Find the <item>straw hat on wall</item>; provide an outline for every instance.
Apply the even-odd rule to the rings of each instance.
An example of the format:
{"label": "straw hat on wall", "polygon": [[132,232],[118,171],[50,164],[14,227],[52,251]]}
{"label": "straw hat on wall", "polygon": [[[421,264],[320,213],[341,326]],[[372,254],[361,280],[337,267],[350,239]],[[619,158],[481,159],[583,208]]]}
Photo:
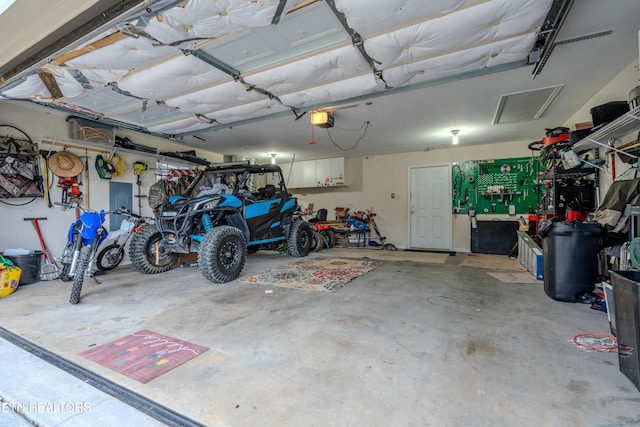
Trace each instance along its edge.
{"label": "straw hat on wall", "polygon": [[74,177],[78,175],[83,171],[84,167],[81,159],[74,154],[66,151],[61,151],[53,154],[49,159],[48,165],[50,170],[56,175],[60,177]]}

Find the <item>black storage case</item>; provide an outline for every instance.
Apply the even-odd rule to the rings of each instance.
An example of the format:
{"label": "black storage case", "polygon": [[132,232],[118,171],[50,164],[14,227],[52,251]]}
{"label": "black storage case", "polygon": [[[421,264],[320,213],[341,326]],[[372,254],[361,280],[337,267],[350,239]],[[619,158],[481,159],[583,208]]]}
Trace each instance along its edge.
{"label": "black storage case", "polygon": [[517,232],[519,228],[520,222],[511,220],[476,221],[477,229],[471,228],[471,253],[507,255],[513,250],[515,244],[517,244]]}
{"label": "black storage case", "polygon": [[544,291],[551,298],[558,301],[575,302],[578,294],[591,292],[594,288],[597,263],[597,252],[598,242],[602,232],[601,226],[597,223],[569,222],[556,222],[551,225],[542,240],[544,268]]}
{"label": "black storage case", "polygon": [[19,285],[28,285],[40,281],[40,275],[43,251],[36,250],[28,254],[18,255],[4,255],[4,257],[12,261],[14,265],[20,268],[21,270]]}
{"label": "black storage case", "polygon": [[640,271],[610,271],[611,275],[615,310],[616,335],[618,342],[618,352],[619,368],[622,373],[631,380],[636,387],[640,390],[640,277]]}
{"label": "black storage case", "polygon": [[611,122],[629,111],[629,106],[627,101],[613,101],[591,108],[590,111],[594,127]]}
{"label": "black storage case", "polygon": [[584,129],[572,131],[570,133],[570,144],[572,145],[578,142],[587,137],[592,133],[591,128],[587,128],[589,129]]}

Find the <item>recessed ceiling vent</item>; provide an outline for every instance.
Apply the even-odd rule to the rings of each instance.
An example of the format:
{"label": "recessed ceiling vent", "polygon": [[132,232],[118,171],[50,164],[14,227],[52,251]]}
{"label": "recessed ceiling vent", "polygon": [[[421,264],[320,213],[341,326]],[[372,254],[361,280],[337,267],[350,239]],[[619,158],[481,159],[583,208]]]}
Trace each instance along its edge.
{"label": "recessed ceiling vent", "polygon": [[512,123],[535,120],[541,117],[545,111],[557,95],[565,85],[559,85],[550,87],[502,95],[492,124]]}

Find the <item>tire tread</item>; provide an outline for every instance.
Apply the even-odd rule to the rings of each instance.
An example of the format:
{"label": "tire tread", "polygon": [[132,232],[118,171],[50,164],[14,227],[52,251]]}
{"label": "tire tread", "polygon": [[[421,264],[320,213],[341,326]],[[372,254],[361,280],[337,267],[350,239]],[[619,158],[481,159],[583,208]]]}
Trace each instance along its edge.
{"label": "tire tread", "polygon": [[89,261],[90,251],[90,247],[82,247],[78,261],[78,265],[77,265],[69,301],[71,305],[72,304],[78,304],[80,301],[80,297],[87,268]]}
{"label": "tire tread", "polygon": [[[124,248],[119,244],[114,243],[107,246],[100,251],[97,257],[96,262],[96,266],[99,270],[104,271],[108,271],[113,269],[117,267],[122,261],[124,257]],[[118,257],[116,263],[107,263],[108,259],[107,254],[114,249],[118,250]]]}
{"label": "tire tread", "polygon": [[161,265],[156,265],[149,260],[151,256],[148,252],[149,247],[161,238],[160,232],[155,225],[148,225],[138,232],[134,234],[131,240],[129,250],[129,256],[132,263],[138,270],[145,274],[156,274],[166,272],[172,269],[176,264],[178,260],[177,254],[171,253],[163,255],[169,258],[167,262]]}
{"label": "tire tread", "polygon": [[[245,264],[247,253],[247,245],[242,231],[237,228],[230,226],[218,226],[209,232],[204,238],[200,246],[200,250],[198,253],[198,264],[201,274],[207,279],[215,283],[227,283],[237,278],[240,274]],[[242,246],[242,253],[240,261],[231,274],[227,274],[220,270],[218,263],[218,252],[222,243],[229,237],[237,239],[237,244]]]}

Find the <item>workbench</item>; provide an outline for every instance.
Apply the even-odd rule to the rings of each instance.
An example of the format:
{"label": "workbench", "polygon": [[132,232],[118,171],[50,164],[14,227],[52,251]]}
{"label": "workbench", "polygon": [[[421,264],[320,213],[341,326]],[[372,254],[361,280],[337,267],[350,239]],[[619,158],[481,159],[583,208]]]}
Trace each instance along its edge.
{"label": "workbench", "polygon": [[[364,229],[353,228],[353,231],[345,221],[327,221],[325,222],[331,225],[333,230],[339,238],[337,246],[350,247],[367,248],[367,244],[370,238],[370,229],[368,226]],[[340,237],[347,241],[340,242]]]}

